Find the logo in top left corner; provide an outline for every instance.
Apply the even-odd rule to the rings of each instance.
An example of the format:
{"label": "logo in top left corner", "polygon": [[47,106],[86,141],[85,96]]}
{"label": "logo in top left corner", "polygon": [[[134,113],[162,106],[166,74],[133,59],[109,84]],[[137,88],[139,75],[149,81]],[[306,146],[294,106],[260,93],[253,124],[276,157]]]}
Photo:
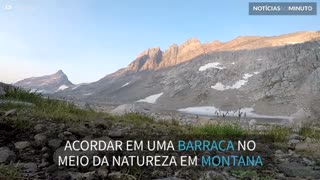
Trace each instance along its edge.
{"label": "logo in top left corner", "polygon": [[12,11],[12,5],[8,4],[4,5],[4,10],[10,11],[11,9]]}

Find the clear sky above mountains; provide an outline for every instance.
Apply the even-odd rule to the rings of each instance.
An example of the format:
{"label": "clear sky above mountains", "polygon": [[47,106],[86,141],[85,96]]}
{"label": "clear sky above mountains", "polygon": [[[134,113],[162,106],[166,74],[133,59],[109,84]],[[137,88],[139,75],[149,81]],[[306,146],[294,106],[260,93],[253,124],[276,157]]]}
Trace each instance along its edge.
{"label": "clear sky above mountains", "polygon": [[61,69],[67,74],[72,82],[77,83],[95,81],[109,73],[126,66],[142,51],[150,47],[160,47],[163,51],[172,43],[180,44],[191,37],[197,37],[202,43],[215,40],[228,41],[240,35],[276,35],[299,31],[311,31],[320,30],[320,16],[248,16],[248,0],[227,0],[223,1],[201,0],[184,1],[180,0],[163,0],[159,1],[141,0],[130,1],[126,0],[17,0],[0,0],[0,81],[11,83],[24,78],[49,74]]}

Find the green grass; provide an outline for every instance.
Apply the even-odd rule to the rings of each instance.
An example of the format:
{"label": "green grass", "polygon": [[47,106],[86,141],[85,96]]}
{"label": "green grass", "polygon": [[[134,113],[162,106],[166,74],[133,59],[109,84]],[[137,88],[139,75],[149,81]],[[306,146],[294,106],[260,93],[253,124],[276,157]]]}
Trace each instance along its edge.
{"label": "green grass", "polygon": [[4,89],[5,93],[5,94],[1,96],[2,99],[15,100],[17,100],[25,102],[35,103],[35,104],[42,100],[41,94],[36,92],[32,92],[28,90],[26,90],[19,88],[7,87]]}
{"label": "green grass", "polygon": [[252,170],[248,170],[234,169],[236,170],[231,170],[231,172],[232,176],[233,176],[240,179],[258,179],[258,173],[256,171]]}
{"label": "green grass", "polygon": [[105,119],[109,119],[120,123],[131,123],[135,125],[150,124],[155,123],[154,119],[153,118],[140,113],[132,112],[134,113],[129,113],[122,115],[115,115],[105,114]]}
{"label": "green grass", "polygon": [[159,124],[161,124],[168,127],[180,127],[180,125],[179,121],[175,120],[176,119],[172,119],[170,120],[160,120],[156,122]]}
{"label": "green grass", "polygon": [[0,162],[0,179],[6,179],[10,180],[19,179],[23,179],[21,173],[17,167],[13,165],[9,164],[10,165],[2,164]]}
{"label": "green grass", "polygon": [[[0,96],[0,99],[27,102],[34,104],[34,106],[27,107],[32,111],[34,115],[47,118],[54,120],[71,121],[78,121],[91,119],[93,117],[97,116],[98,113],[92,111],[86,110],[81,109],[77,107],[72,103],[61,100],[46,98],[40,94],[35,92],[31,92],[27,90],[24,90],[20,88],[6,88],[4,95]],[[8,103],[3,106],[4,109],[14,108],[21,109],[26,107],[22,105],[12,103]]]}
{"label": "green grass", "polygon": [[309,126],[310,127],[306,126],[304,127],[302,127],[299,133],[301,135],[305,137],[308,137],[313,139],[320,140],[320,131],[316,129]]}
{"label": "green grass", "polygon": [[270,180],[275,179],[274,176],[274,174],[264,175],[259,174],[256,170],[248,170],[238,169],[235,169],[231,170],[232,177],[233,176],[239,179],[243,179],[260,180]]}
{"label": "green grass", "polygon": [[265,135],[272,140],[276,142],[283,142],[287,141],[287,139],[291,131],[291,129],[284,127],[276,126],[272,126],[272,127],[264,132]]}
{"label": "green grass", "polygon": [[201,135],[217,136],[224,137],[231,137],[229,138],[236,137],[240,137],[244,136],[247,132],[239,127],[238,125],[227,123],[219,124],[209,124],[198,126],[191,127],[190,132],[190,134]]}

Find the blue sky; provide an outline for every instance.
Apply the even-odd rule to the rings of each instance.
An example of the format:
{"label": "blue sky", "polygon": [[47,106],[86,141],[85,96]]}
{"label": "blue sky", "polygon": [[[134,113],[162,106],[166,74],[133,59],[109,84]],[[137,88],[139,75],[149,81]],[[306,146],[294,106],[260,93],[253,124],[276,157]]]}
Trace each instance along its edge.
{"label": "blue sky", "polygon": [[[320,30],[320,16],[248,16],[248,0],[226,0],[222,1],[204,0],[163,0],[159,1],[145,0],[44,0],[0,0],[0,81],[11,83],[27,77],[49,74],[61,69],[67,74],[72,82],[76,83],[96,81],[106,75],[128,65],[143,50],[150,47],[159,47],[164,50],[173,43],[180,44],[192,37],[196,37],[202,42],[207,42],[215,40],[228,41],[240,35],[275,35],[299,31],[311,31]],[[250,0],[255,2],[259,0]]]}

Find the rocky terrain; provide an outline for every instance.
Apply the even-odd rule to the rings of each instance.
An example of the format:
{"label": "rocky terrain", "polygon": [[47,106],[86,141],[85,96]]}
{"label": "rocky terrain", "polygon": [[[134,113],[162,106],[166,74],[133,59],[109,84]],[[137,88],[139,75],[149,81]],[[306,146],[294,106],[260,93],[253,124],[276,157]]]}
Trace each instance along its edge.
{"label": "rocky terrain", "polygon": [[36,91],[40,93],[48,94],[53,93],[64,90],[68,88],[70,88],[74,87],[74,84],[69,81],[67,76],[66,76],[62,70],[60,70],[55,73],[50,75],[49,75],[38,77],[34,77],[25,79],[17,82],[12,85],[16,86],[21,87],[29,90]]}
{"label": "rocky terrain", "polygon": [[301,32],[271,37],[239,37],[229,42],[222,43],[215,41],[211,43],[201,44],[197,39],[191,39],[179,46],[173,45],[163,52],[158,48],[151,48],[141,53],[129,66],[92,83],[55,93],[55,96],[86,102],[92,105],[100,104],[117,106],[121,105],[118,109],[135,106],[137,111],[163,112],[168,111],[182,111],[188,113],[206,113],[211,116],[214,112],[204,112],[209,108],[225,112],[233,112],[243,108],[248,116],[256,117],[285,119],[289,121],[314,120],[319,117],[319,79],[320,55],[319,32]]}
{"label": "rocky terrain", "polygon": [[[289,128],[281,127],[272,127],[266,126],[256,131],[257,125],[252,122],[246,131],[221,124],[201,126],[185,126],[173,121],[155,121],[145,116],[137,114],[128,114],[121,116],[113,116],[79,109],[62,102],[44,99],[40,100],[38,96],[25,94],[18,91],[19,96],[14,92],[0,96],[8,102],[0,107],[0,179],[106,179],[117,180],[128,179],[132,180],[137,179],[181,180],[186,179],[304,179],[320,179],[320,173],[319,135],[320,129],[318,123],[299,131],[295,131]],[[107,151],[101,152],[69,152],[63,150],[66,141],[99,139],[108,141],[134,139],[154,138],[158,140],[169,139],[173,140],[177,137],[192,138],[199,137],[214,138],[220,137],[229,138],[234,137],[239,138],[248,133],[256,137],[257,149],[254,153],[262,154],[265,166],[252,168],[248,167],[234,168],[226,166],[205,168],[191,167],[121,167],[111,166],[94,167],[90,166],[84,167],[66,167],[57,165],[57,155],[80,155],[84,153],[89,156],[98,155],[104,155],[108,156],[114,153],[121,153],[118,155],[134,155],[134,152],[112,152]],[[226,152],[205,151],[198,154],[214,154],[225,155]],[[168,154],[178,157],[185,153],[173,151]],[[19,100],[33,105],[26,105],[16,104]],[[269,138],[265,141],[256,135]],[[137,152],[144,155],[149,152]],[[214,131],[217,125],[219,131]],[[198,136],[201,132],[204,136]]]}

